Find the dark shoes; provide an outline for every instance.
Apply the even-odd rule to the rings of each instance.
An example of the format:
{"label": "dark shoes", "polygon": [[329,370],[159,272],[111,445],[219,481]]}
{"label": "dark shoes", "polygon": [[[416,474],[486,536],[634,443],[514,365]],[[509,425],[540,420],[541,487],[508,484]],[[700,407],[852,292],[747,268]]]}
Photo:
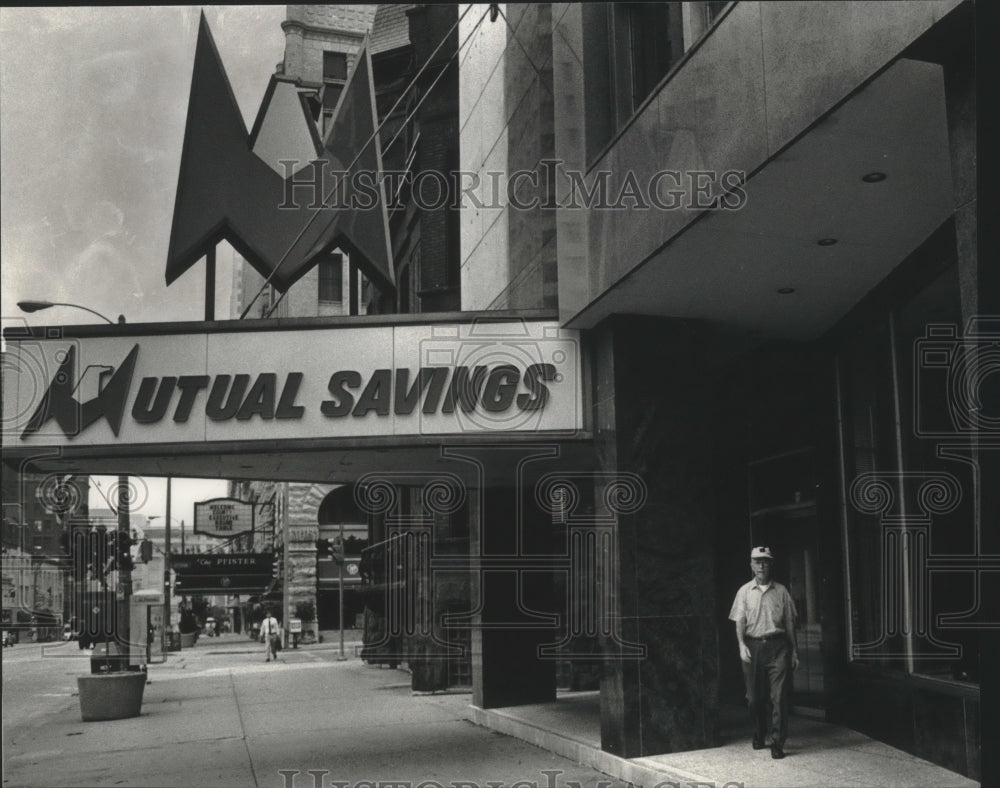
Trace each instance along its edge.
{"label": "dark shoes", "polygon": [[772,744],[771,749],[771,755],[772,759],[781,759],[785,757],[785,753],[780,745],[776,744]]}
{"label": "dark shoes", "polygon": [[765,748],[765,744],[764,740],[755,736],[752,741],[752,746],[754,750],[759,750]]}

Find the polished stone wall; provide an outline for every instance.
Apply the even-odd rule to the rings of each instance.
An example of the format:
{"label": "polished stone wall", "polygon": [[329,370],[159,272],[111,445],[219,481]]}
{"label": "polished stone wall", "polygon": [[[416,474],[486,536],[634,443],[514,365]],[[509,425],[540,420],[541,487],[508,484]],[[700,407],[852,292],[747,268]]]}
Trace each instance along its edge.
{"label": "polished stone wall", "polygon": [[[706,361],[711,339],[687,325],[671,321],[637,318],[613,318],[596,330],[595,430],[600,469],[607,479],[596,488],[596,511],[616,506],[611,490],[616,475],[634,475],[643,481],[644,504],[633,511],[620,511],[616,517],[615,534],[618,562],[610,602],[617,618],[617,644],[606,638],[606,647],[622,656],[607,663],[601,686],[601,748],[625,757],[703,748],[717,744],[718,688],[718,635],[714,612],[713,540],[717,528],[711,466],[713,422],[711,373]],[[643,657],[629,653],[629,643],[644,648]]]}
{"label": "polished stone wall", "polygon": [[[956,0],[937,2],[828,2],[736,3],[613,139],[585,139],[602,125],[590,122],[598,114],[612,111],[605,101],[595,100],[593,85],[587,84],[589,73],[606,80],[607,47],[594,46],[594,30],[588,29],[587,14],[558,5],[552,16],[554,47],[552,83],[556,110],[555,157],[571,166],[586,167],[585,189],[592,189],[597,178],[609,171],[608,194],[618,195],[628,174],[645,184],[659,169],[683,172],[738,170],[753,174],[828,111],[903,52],[906,47],[959,4]],[[563,248],[561,231],[558,259],[560,320],[567,324],[704,212],[694,206],[670,211],[581,210],[578,206],[559,210],[573,215],[565,223],[584,233],[585,253],[576,244]]]}

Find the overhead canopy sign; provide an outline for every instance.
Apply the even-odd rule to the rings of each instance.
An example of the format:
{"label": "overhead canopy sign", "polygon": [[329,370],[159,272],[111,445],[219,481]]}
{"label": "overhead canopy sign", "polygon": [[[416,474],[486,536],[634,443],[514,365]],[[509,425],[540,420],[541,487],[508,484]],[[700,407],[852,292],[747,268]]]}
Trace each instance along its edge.
{"label": "overhead canopy sign", "polygon": [[38,330],[25,337],[6,331],[7,351],[3,380],[4,450],[61,447],[258,441],[513,434],[570,435],[582,429],[583,416],[580,350],[576,332],[560,329],[554,321],[498,319],[456,323],[349,325],[304,320],[285,329],[246,328],[239,321],[207,333],[189,323],[183,333],[165,333],[163,326],[118,326],[68,339],[55,329]]}
{"label": "overhead canopy sign", "polygon": [[194,529],[195,533],[218,537],[231,537],[254,530],[254,503],[229,498],[218,498],[195,503],[195,520]]}
{"label": "overhead canopy sign", "polygon": [[174,555],[170,565],[176,573],[175,586],[179,593],[233,593],[242,592],[259,593],[269,585],[273,578],[276,558],[273,553],[261,554]]}

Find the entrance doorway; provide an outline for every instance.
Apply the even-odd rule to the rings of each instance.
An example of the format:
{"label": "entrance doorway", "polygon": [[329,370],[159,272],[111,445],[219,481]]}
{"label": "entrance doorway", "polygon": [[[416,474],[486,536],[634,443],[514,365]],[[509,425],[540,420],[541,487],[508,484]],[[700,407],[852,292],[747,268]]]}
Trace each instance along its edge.
{"label": "entrance doorway", "polygon": [[775,554],[774,578],[786,585],[794,600],[798,616],[796,630],[800,667],[794,672],[793,691],[793,705],[812,708],[825,708],[822,627],[819,603],[818,540],[818,522],[815,496],[816,484],[812,449],[804,448],[751,462],[749,468],[750,524],[752,545],[768,545]]}

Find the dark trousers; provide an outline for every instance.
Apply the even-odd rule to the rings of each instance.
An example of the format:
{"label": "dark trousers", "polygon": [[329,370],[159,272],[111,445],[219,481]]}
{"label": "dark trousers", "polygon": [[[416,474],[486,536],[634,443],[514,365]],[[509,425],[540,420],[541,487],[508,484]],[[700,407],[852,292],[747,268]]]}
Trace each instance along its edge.
{"label": "dark trousers", "polygon": [[749,711],[754,728],[754,738],[763,743],[770,737],[770,743],[783,746],[787,736],[791,679],[788,642],[785,638],[770,639],[765,641],[753,640],[748,637],[745,641],[750,651],[751,659],[750,663],[742,662]]}

